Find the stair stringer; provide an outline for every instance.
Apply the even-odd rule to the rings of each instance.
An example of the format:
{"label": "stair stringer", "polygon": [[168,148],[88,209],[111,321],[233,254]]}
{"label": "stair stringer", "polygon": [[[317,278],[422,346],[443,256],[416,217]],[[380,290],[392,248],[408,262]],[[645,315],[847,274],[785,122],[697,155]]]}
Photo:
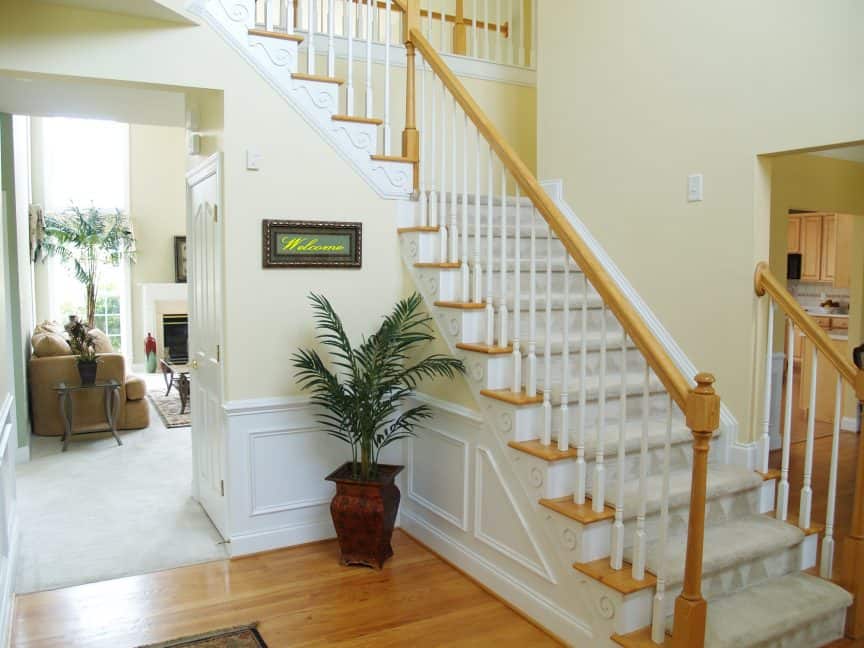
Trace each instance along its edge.
{"label": "stair stringer", "polygon": [[[480,394],[486,378],[483,363],[455,346],[462,332],[462,324],[451,310],[433,306],[438,297],[442,279],[436,270],[414,268],[420,246],[415,233],[401,236],[403,260],[434,321],[440,337],[446,342],[452,354],[463,359],[469,368],[465,378],[478,405],[479,415],[452,404],[421,395],[417,399],[431,405],[435,416],[432,424],[420,426],[419,435],[425,439],[429,434],[443,436],[465,448],[465,453],[476,458],[471,462],[474,478],[466,480],[471,493],[463,516],[448,511],[413,492],[415,458],[411,454],[418,440],[406,444],[407,487],[400,516],[401,525],[410,533],[571,645],[588,647],[615,646],[610,637],[617,632],[626,632],[643,625],[650,616],[653,588],[625,596],[574,569],[574,543],[589,542],[594,549],[608,545],[609,525],[596,526],[579,538],[573,525],[557,526],[553,512],[539,505],[534,490],[526,484],[523,469],[524,458],[507,446],[519,408],[494,402]],[[477,473],[480,457],[494,463],[500,486],[499,494],[511,502],[514,515],[531,538],[543,564],[548,566],[549,574],[545,575],[533,565],[526,565],[525,557],[494,546],[477,527]],[[442,462],[438,462],[439,479],[448,480],[453,477],[443,473]]]}
{"label": "stair stringer", "polygon": [[349,122],[334,122],[332,118],[339,111],[340,95],[337,84],[317,81],[294,79],[291,74],[299,71],[299,48],[296,42],[247,34],[253,0],[191,0],[188,10],[213,29],[299,113],[303,118],[345,161],[349,163],[379,196],[386,199],[409,199],[413,194],[413,164],[394,160],[376,160],[371,157],[376,151],[378,139],[375,127],[368,124]]}

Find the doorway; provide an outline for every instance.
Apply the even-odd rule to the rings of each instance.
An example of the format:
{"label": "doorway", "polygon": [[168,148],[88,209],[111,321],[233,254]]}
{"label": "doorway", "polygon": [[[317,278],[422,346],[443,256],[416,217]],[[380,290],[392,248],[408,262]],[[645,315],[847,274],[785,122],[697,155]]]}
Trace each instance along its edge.
{"label": "doorway", "polygon": [[[210,271],[202,275],[190,268],[188,282],[181,282],[176,253],[178,240],[193,252],[184,262],[194,266],[200,242],[187,226],[187,171],[200,156],[187,155],[187,98],[179,91],[179,109],[169,123],[124,120],[122,115],[84,114],[44,116],[36,112],[15,116],[16,162],[15,226],[30,275],[23,284],[22,330],[61,340],[69,313],[90,320],[105,336],[96,382],[119,382],[118,444],[110,433],[93,432],[91,418],[104,419],[101,396],[76,401],[72,437],[65,452],[61,449],[66,420],[58,412],[57,383],[69,381],[66,353],[34,353],[26,358],[27,388],[15,396],[29,414],[33,434],[17,473],[20,540],[16,593],[56,588],[226,558],[220,527],[223,498],[206,500],[199,483],[201,456],[223,457],[221,449],[201,448],[201,442],[219,442],[221,433],[211,412],[221,409],[221,361],[218,350],[200,387],[195,369],[171,355],[160,322],[182,313],[188,320],[190,350],[195,348],[196,331],[205,330],[221,341],[221,317],[201,305],[210,304],[221,280],[221,245],[212,248],[221,224],[213,223],[203,247],[210,249]],[[31,239],[52,234],[44,226],[47,217],[80,218],[94,208],[104,219],[120,213],[134,233],[134,255],[100,269],[100,291],[92,313],[81,312],[79,276],[63,254],[33,264]],[[185,374],[193,396],[179,420],[164,401],[180,401],[177,380]],[[52,196],[74,192],[71,204],[78,209],[64,215]],[[155,372],[148,371],[147,334],[157,339]],[[213,174],[213,204],[219,203],[221,174]],[[100,148],[100,131],[111,143],[110,155]],[[39,433],[57,431],[45,422],[61,421],[61,435]],[[86,198],[102,186],[109,198]],[[121,102],[105,107],[105,114],[127,103]],[[82,140],[90,147],[88,155],[80,154]],[[89,164],[87,155],[109,165]],[[211,433],[206,439],[196,434],[201,428]],[[199,406],[210,400],[209,415]],[[77,164],[71,168],[62,164],[65,158]],[[39,350],[50,345],[40,338]]]}

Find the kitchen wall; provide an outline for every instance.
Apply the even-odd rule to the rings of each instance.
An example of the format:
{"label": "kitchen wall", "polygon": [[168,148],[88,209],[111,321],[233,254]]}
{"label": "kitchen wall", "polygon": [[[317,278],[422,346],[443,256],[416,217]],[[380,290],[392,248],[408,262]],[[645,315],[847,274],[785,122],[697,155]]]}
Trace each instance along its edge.
{"label": "kitchen wall", "polygon": [[[864,42],[853,27],[864,24],[864,5],[856,0],[837,0],[828,6],[803,0],[731,0],[721,3],[684,3],[674,0],[634,3],[619,0],[543,0],[538,9],[538,166],[541,178],[563,178],[566,198],[700,370],[716,373],[718,391],[741,423],[743,441],[755,438],[756,385],[762,374],[758,319],[765,319],[766,307],[753,296],[753,273],[757,262],[769,258],[770,170],[760,155],[864,139],[864,85],[860,81]],[[687,176],[698,172],[704,174],[704,201],[687,202]]]}

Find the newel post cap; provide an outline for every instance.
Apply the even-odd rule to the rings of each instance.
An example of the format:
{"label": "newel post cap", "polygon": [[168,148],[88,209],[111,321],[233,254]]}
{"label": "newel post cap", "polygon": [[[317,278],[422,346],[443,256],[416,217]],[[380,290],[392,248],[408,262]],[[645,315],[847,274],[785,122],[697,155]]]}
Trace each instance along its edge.
{"label": "newel post cap", "polygon": [[687,397],[685,417],[688,427],[694,432],[707,432],[712,433],[719,427],[720,417],[720,397],[716,393],[713,386],[715,379],[713,375],[708,373],[700,373],[695,378],[697,386],[691,390]]}

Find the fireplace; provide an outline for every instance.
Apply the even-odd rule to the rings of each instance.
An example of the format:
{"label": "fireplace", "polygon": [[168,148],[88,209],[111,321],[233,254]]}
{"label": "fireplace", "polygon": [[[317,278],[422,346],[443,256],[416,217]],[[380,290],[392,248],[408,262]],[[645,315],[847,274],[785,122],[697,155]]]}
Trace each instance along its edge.
{"label": "fireplace", "polygon": [[162,321],[163,346],[166,358],[173,362],[182,363],[188,362],[188,314],[162,314]]}

